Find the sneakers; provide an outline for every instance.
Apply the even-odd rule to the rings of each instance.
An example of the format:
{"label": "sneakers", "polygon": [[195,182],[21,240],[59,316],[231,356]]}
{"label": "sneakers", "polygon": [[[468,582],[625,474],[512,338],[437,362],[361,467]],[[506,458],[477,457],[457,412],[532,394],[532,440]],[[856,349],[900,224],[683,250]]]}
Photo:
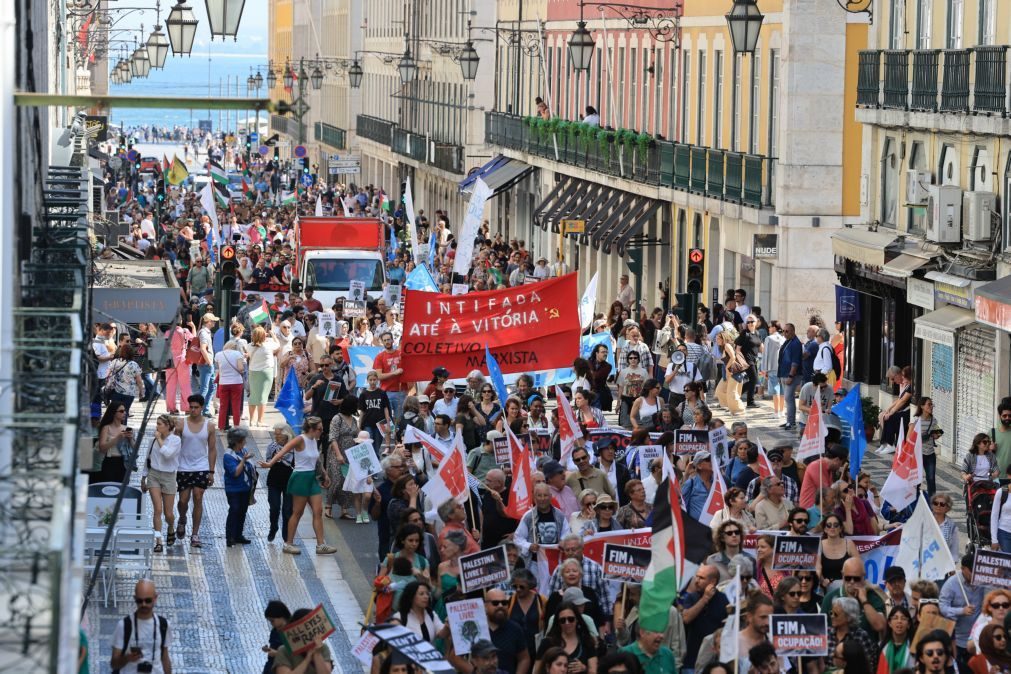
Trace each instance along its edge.
{"label": "sneakers", "polygon": [[361,515],[362,521],[362,523],[367,524],[371,522],[371,520],[367,512],[363,512]]}
{"label": "sneakers", "polygon": [[327,554],[333,554],[337,551],[335,547],[327,544],[323,544],[321,545],[317,545],[316,550],[316,554],[320,555]]}
{"label": "sneakers", "polygon": [[889,444],[883,444],[874,452],[881,455],[893,454],[895,451],[895,447]]}
{"label": "sneakers", "polygon": [[287,544],[284,544],[282,549],[284,553],[288,554],[297,555],[301,554],[301,550],[296,546]]}
{"label": "sneakers", "polygon": [[364,522],[363,517],[363,513],[359,512],[356,516],[355,520],[356,524],[363,524]]}

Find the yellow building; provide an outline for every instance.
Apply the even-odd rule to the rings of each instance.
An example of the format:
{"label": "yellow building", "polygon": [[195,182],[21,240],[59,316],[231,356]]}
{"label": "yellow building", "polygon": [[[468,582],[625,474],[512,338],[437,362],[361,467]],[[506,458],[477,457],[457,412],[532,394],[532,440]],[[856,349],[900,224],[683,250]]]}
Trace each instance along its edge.
{"label": "yellow building", "polygon": [[863,166],[861,177],[861,225],[839,234],[833,244],[841,282],[854,290],[863,316],[853,324],[853,378],[877,386],[889,366],[913,366],[915,390],[935,399],[935,415],[946,432],[939,443],[942,457],[959,460],[970,446],[974,433],[987,432],[994,426],[996,401],[1009,393],[1008,334],[1011,329],[1011,288],[1009,281],[1008,189],[1011,184],[1011,130],[1007,52],[1011,39],[1011,5],[997,0],[878,0],[867,50],[860,53],[856,119],[863,124]]}

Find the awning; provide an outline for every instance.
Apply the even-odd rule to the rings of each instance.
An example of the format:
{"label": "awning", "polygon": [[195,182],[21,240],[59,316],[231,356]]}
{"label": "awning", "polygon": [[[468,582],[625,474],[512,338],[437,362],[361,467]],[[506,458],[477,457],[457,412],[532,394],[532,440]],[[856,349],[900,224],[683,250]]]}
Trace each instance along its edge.
{"label": "awning", "polygon": [[954,275],[939,271],[930,271],[925,274],[925,278],[952,286],[960,288],[968,287],[972,282],[970,279]]}
{"label": "awning", "polygon": [[832,234],[832,246],[833,254],[857,262],[869,265],[881,267],[885,266],[885,248],[894,242],[896,237],[894,233],[873,232],[869,230],[856,228],[844,228]]}
{"label": "awning", "polygon": [[1011,276],[1006,276],[1000,279],[990,282],[975,289],[975,312],[976,318],[979,322],[1011,332]]}
{"label": "awning", "polygon": [[463,180],[459,184],[459,191],[463,194],[470,194],[478,177],[482,178],[487,185],[493,190],[492,196],[496,196],[500,193],[510,189],[533,171],[533,167],[521,161],[498,155],[477,170],[472,172]]}
{"label": "awning", "polygon": [[932,259],[906,254],[902,254],[887,263],[881,269],[881,273],[890,276],[900,278],[907,278],[912,276],[915,271],[932,262]]}
{"label": "awning", "polygon": [[954,333],[959,330],[975,322],[976,318],[973,312],[956,306],[946,306],[923,315],[915,319],[915,337],[937,343],[954,347]]}
{"label": "awning", "polygon": [[613,224],[607,233],[600,238],[605,252],[609,252],[612,244],[616,243],[618,253],[624,255],[626,245],[633,237],[638,236],[660,208],[661,204],[658,200],[636,195],[635,201],[623,216],[612,216]]}

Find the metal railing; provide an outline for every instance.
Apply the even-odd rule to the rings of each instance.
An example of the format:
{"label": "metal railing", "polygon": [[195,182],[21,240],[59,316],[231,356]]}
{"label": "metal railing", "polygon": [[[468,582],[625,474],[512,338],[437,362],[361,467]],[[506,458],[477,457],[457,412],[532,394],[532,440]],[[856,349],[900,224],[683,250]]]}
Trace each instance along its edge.
{"label": "metal railing", "polygon": [[299,134],[299,126],[297,120],[287,117],[279,115],[271,115],[271,130],[275,132],[284,134],[296,140]]}
{"label": "metal railing", "polygon": [[340,128],[321,122],[316,122],[314,130],[314,139],[335,149],[344,149],[346,146],[346,131]]}
{"label": "metal railing", "polygon": [[423,162],[427,161],[427,141],[425,137],[417,135],[398,127],[394,126],[392,130],[392,137],[390,146],[393,151],[417,161]]}
{"label": "metal railing", "polygon": [[899,110],[908,110],[962,114],[994,114],[1003,116],[1008,114],[1008,88],[1007,55],[1008,45],[975,47],[970,49],[926,50],[866,50],[860,52],[857,88],[857,102],[859,106]]}
{"label": "metal railing", "polygon": [[392,134],[395,124],[387,120],[367,115],[358,115],[357,120],[356,129],[358,136],[389,146],[392,141]]}
{"label": "metal railing", "polygon": [[458,145],[442,144],[432,142],[432,155],[430,158],[430,164],[440,169],[453,173],[460,174],[464,174],[464,148]]}
{"label": "metal railing", "polygon": [[744,154],[645,137],[626,130],[614,131],[554,120],[537,120],[500,112],[487,112],[486,117],[486,140],[489,144],[524,152],[568,165],[649,185],[674,188],[757,208],[770,207],[773,202],[772,174],[775,158]]}

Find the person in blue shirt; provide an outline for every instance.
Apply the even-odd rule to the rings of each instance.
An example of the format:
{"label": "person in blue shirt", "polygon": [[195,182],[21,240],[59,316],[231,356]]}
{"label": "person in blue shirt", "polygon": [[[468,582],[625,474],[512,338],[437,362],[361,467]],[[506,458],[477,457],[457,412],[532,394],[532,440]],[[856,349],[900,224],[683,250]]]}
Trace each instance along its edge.
{"label": "person in blue shirt", "polygon": [[957,648],[957,659],[959,671],[970,671],[967,665],[968,655],[967,647],[973,625],[980,614],[987,587],[971,584],[974,560],[974,554],[966,554],[961,558],[960,578],[949,578],[941,588],[939,599],[940,611],[943,617],[955,621],[953,637]]}
{"label": "person in blue shirt", "polygon": [[252,542],[242,535],[250,499],[250,494],[255,484],[256,472],[252,454],[245,448],[248,432],[245,428],[237,427],[228,431],[227,437],[228,451],[223,458],[225,490],[229,506],[226,524],[226,543],[229,548],[235,544],[248,544]]}
{"label": "person in blue shirt", "polygon": [[396,258],[388,265],[387,272],[390,283],[403,284],[406,278],[406,273],[398,257]]}
{"label": "person in blue shirt", "polygon": [[814,361],[817,355],[818,348],[818,344],[815,338],[818,330],[817,326],[809,326],[807,330],[807,336],[808,340],[803,345],[802,366],[803,382],[806,383],[812,380],[814,373]]}
{"label": "person in blue shirt", "polygon": [[698,520],[709,494],[713,478],[713,470],[711,456],[707,450],[697,451],[692,460],[692,464],[696,467],[696,474],[687,480],[682,488],[682,498],[689,516]]}
{"label": "person in blue shirt", "polygon": [[790,431],[796,427],[796,393],[801,384],[802,363],[803,349],[800,341],[796,335],[796,329],[793,323],[786,323],[783,328],[784,342],[780,349],[777,373],[779,378],[783,385],[783,393],[786,405],[786,423],[780,426]]}

